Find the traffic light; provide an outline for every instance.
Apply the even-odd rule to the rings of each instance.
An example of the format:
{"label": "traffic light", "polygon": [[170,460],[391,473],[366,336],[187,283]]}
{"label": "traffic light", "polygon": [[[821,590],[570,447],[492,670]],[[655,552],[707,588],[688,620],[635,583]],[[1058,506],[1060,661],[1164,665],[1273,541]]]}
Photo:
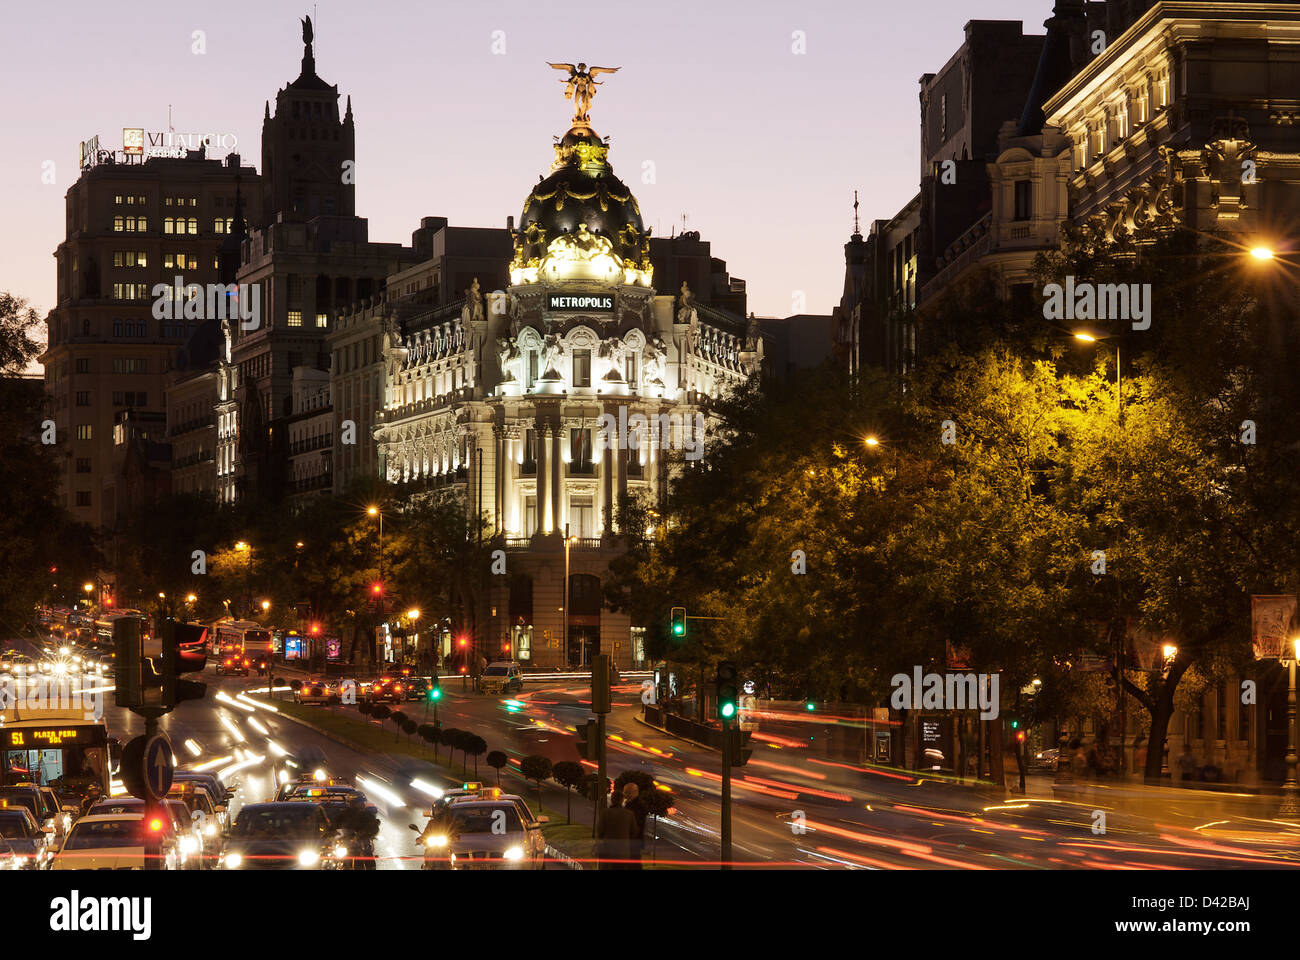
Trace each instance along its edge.
{"label": "traffic light", "polygon": [[202,672],[206,666],[208,642],[208,627],[198,624],[177,623],[169,619],[165,624],[162,649],[163,705],[170,708],[183,701],[205,698],[207,688],[205,683],[183,678],[184,674]]}
{"label": "traffic light", "polygon": [[672,607],[670,613],[670,620],[672,637],[684,637],[686,630],[686,612],[684,607]]}
{"label": "traffic light", "polygon": [[141,676],[142,621],[132,617],[122,617],[113,622],[115,700],[118,707],[131,709],[142,705],[140,682]]}
{"label": "traffic light", "polygon": [[738,691],[736,682],[737,672],[735,664],[729,661],[724,661],[718,665],[715,683],[717,695],[717,716],[723,720],[731,720],[736,716],[738,704]]}
{"label": "traffic light", "polygon": [[591,713],[611,713],[611,657],[607,654],[599,654],[593,659],[592,668],[591,695]]}
{"label": "traffic light", "polygon": [[598,732],[597,720],[589,719],[585,725],[577,728],[577,748],[579,756],[583,759],[595,762],[598,758]]}
{"label": "traffic light", "polygon": [[731,761],[733,766],[745,766],[754,752],[748,745],[753,732],[734,728],[728,731],[731,738],[732,754]]}
{"label": "traffic light", "polygon": [[371,584],[371,594],[373,598],[378,598],[382,596],[383,592],[383,584],[377,581]]}
{"label": "traffic light", "polygon": [[816,710],[816,706],[815,701],[809,700],[805,703],[805,709],[809,712],[813,712]]}
{"label": "traffic light", "polygon": [[442,692],[439,681],[436,677],[429,687],[427,693],[427,702],[436,703],[442,699]]}

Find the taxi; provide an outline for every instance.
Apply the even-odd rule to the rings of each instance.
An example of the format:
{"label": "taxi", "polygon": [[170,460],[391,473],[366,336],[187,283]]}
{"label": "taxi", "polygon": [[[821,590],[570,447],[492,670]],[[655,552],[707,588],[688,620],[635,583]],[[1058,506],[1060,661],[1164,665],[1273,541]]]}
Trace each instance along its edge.
{"label": "taxi", "polygon": [[217,660],[215,672],[219,675],[233,675],[248,676],[253,661],[237,648],[232,651],[224,651]]}
{"label": "taxi", "polygon": [[541,826],[549,821],[545,816],[535,817],[522,798],[497,792],[497,787],[475,795],[455,798],[420,831],[414,824],[410,827],[421,835],[417,842],[424,846],[424,869],[544,869],[546,845]]}
{"label": "taxi", "polygon": [[397,678],[385,676],[375,680],[369,686],[366,692],[367,698],[372,702],[381,702],[386,701],[396,703],[403,702],[405,695],[406,685],[401,678]]}
{"label": "taxi", "polygon": [[319,678],[310,678],[303,681],[294,694],[295,702],[327,704],[340,698],[340,691],[338,686],[325,679]]}

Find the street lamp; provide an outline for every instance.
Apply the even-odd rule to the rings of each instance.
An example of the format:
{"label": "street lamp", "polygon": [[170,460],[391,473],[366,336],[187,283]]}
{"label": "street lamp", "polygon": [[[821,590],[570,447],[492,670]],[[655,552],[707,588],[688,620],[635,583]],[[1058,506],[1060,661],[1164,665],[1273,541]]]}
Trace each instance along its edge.
{"label": "street lamp", "polygon": [[1257,260],[1266,261],[1274,259],[1274,252],[1269,246],[1260,245],[1250,249],[1250,255]]}
{"label": "street lamp", "polygon": [[864,444],[868,447],[875,447],[879,445],[880,441],[875,435],[869,435],[864,438]]}
{"label": "street lamp", "polygon": [[1300,785],[1297,781],[1297,746],[1296,729],[1297,697],[1296,674],[1297,659],[1300,659],[1300,636],[1292,639],[1291,656],[1287,659],[1288,669],[1287,723],[1288,739],[1288,746],[1285,760],[1287,772],[1287,776],[1283,786],[1282,797],[1278,812],[1278,818],[1300,819]]}
{"label": "street lamp", "polygon": [[251,584],[252,568],[252,552],[251,543],[241,540],[235,544],[235,551],[243,551],[247,553],[246,581],[246,607],[250,617],[252,613]]}
{"label": "street lamp", "polygon": [[383,577],[383,544],[382,537],[383,515],[381,510],[376,505],[372,505],[367,508],[367,515],[378,518],[378,537],[379,559],[378,567],[379,573],[379,579],[382,583]]}
{"label": "street lamp", "polygon": [[191,593],[186,596],[186,602],[191,605],[197,601],[197,597],[195,593]]}
{"label": "street lamp", "polygon": [[270,601],[265,599],[261,601],[261,607],[264,614],[268,612],[271,606]]}
{"label": "street lamp", "polygon": [[1110,336],[1096,334],[1083,330],[1073,332],[1074,338],[1079,341],[1092,344],[1105,340],[1115,340],[1116,358],[1116,385],[1117,407],[1117,420],[1122,424],[1123,407],[1122,400],[1121,347],[1117,339]]}

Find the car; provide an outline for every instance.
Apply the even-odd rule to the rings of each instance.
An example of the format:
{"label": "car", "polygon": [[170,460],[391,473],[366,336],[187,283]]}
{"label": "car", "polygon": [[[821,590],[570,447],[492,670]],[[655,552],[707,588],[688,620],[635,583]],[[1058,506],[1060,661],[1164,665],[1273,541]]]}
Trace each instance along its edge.
{"label": "car", "polygon": [[[173,777],[172,790],[184,801],[188,792],[192,790],[205,796],[205,802],[200,808],[205,816],[214,816],[218,826],[218,833],[226,826],[229,802],[233,795],[233,791],[227,789],[213,774],[190,771],[177,771]],[[196,809],[195,805],[190,805],[192,815]]]}
{"label": "car", "polygon": [[[166,818],[162,825],[161,831],[167,843],[174,847],[176,869],[196,869],[201,866],[201,850],[194,835],[193,822],[185,805],[179,799],[171,799],[165,802]],[[90,807],[88,814],[107,814],[146,813],[146,804],[143,799],[127,796],[100,799]]]}
{"label": "car", "polygon": [[1037,773],[1054,773],[1058,770],[1059,748],[1050,748],[1039,752],[1029,761],[1029,771]]}
{"label": "car", "polygon": [[219,865],[224,869],[334,869],[347,851],[338,842],[338,833],[330,824],[326,813],[319,805],[293,801],[246,804],[242,808],[226,838]]}
{"label": "car", "polygon": [[423,701],[427,697],[430,686],[430,679],[422,677],[411,677],[405,680],[406,694],[406,700],[411,701]]}
{"label": "car", "polygon": [[338,700],[340,695],[338,685],[321,678],[311,678],[303,681],[294,694],[295,703],[329,703]]}
{"label": "car", "polygon": [[346,787],[334,787],[330,788],[313,788],[293,793],[283,799],[287,802],[314,802],[323,809],[332,826],[355,797],[360,797],[367,811],[378,817],[377,807],[367,799],[364,793],[354,788]]}
{"label": "car", "polygon": [[43,869],[52,856],[52,834],[47,830],[43,830],[27,808],[15,807],[0,810],[0,869]]}
{"label": "car", "polygon": [[[51,861],[50,870],[125,869],[144,869],[147,845],[146,832],[149,828],[142,812],[90,814],[76,821]],[[176,869],[178,854],[175,843],[164,840],[162,847],[163,869]]]}
{"label": "car", "polygon": [[248,676],[253,659],[240,651],[224,652],[217,660],[215,669],[218,675],[233,675]]}
{"label": "car", "polygon": [[381,702],[385,701],[399,703],[403,701],[405,686],[401,680],[391,677],[382,677],[372,682],[366,691],[367,698],[372,702]]}
{"label": "car", "polygon": [[174,782],[168,793],[168,800],[176,800],[184,804],[188,811],[201,843],[201,860],[205,866],[214,866],[219,856],[225,820],[225,806],[214,803],[206,785],[193,781]]}
{"label": "car", "polygon": [[21,782],[0,788],[0,806],[13,805],[12,801],[18,800],[28,808],[41,826],[51,828],[57,837],[65,835],[72,822],[74,812],[71,807],[65,807],[60,801],[54,790],[49,787],[40,787],[28,782]]}
{"label": "car", "polygon": [[503,797],[491,800],[467,798],[450,803],[441,816],[430,820],[424,831],[412,825],[425,849],[425,869],[436,869],[447,866],[454,870],[475,869],[538,869],[544,866],[546,843],[541,828],[548,818],[532,816],[525,803],[522,812],[517,801]]}
{"label": "car", "polygon": [[173,784],[180,782],[195,782],[205,785],[215,804],[226,805],[233,796],[234,790],[222,782],[216,773],[208,771],[186,770],[176,770],[173,776]]}
{"label": "car", "polygon": [[505,694],[522,691],[523,687],[523,676],[521,664],[514,661],[495,661],[487,665],[480,681],[482,690],[486,693],[497,694]]}

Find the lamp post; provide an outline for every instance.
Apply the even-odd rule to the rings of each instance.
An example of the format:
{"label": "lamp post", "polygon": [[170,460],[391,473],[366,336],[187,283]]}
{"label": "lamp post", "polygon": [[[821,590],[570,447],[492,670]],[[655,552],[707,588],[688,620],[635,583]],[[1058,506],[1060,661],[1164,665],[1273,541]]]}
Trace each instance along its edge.
{"label": "lamp post", "polygon": [[1293,819],[1300,818],[1300,784],[1297,780],[1297,739],[1296,735],[1297,691],[1296,676],[1297,660],[1300,656],[1300,636],[1292,639],[1291,656],[1287,659],[1288,671],[1287,721],[1288,745],[1285,759],[1287,774],[1283,787],[1281,803],[1278,812],[1278,818]]}
{"label": "lamp post", "polygon": [[568,637],[569,605],[570,547],[577,538],[569,536],[569,524],[566,525],[564,544],[565,552],[564,594],[563,599],[563,644],[564,656],[567,660],[569,653]]}
{"label": "lamp post", "polygon": [[248,616],[252,616],[253,608],[251,596],[252,554],[251,543],[240,540],[235,545],[236,551],[246,551],[247,555],[246,580],[246,608],[248,612]]}
{"label": "lamp post", "polygon": [[1073,332],[1074,338],[1082,342],[1091,343],[1107,340],[1115,340],[1116,358],[1116,376],[1117,420],[1122,424],[1123,411],[1122,398],[1121,347],[1117,339],[1111,336],[1101,335],[1088,331],[1081,330]]}
{"label": "lamp post", "polygon": [[378,518],[378,546],[379,556],[378,563],[379,579],[382,584],[383,578],[383,542],[382,537],[383,517],[382,512],[379,507],[372,505],[367,508],[367,515]]}

